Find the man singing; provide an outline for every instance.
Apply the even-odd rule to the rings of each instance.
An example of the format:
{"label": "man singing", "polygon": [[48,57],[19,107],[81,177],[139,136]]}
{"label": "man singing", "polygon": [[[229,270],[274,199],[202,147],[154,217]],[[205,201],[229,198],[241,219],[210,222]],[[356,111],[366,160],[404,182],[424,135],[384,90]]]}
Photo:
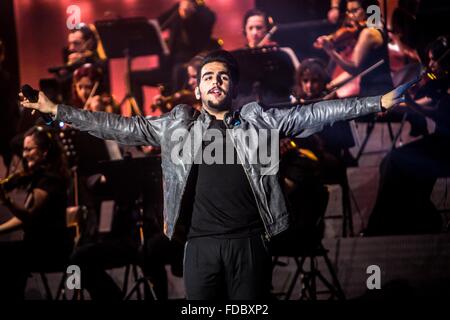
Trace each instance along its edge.
{"label": "man singing", "polygon": [[[137,117],[129,118],[101,112],[90,112],[52,103],[41,91],[38,103],[31,103],[24,98],[22,106],[53,115],[55,119],[69,123],[74,127],[105,139],[113,139],[124,144],[161,146],[164,198],[164,232],[170,238],[174,237],[175,230],[182,222],[187,222],[187,241],[185,249],[184,272],[187,299],[263,299],[269,297],[271,281],[271,261],[266,242],[289,227],[289,217],[276,174],[271,174],[270,168],[248,156],[250,148],[247,139],[240,139],[239,135],[255,132],[276,131],[280,137],[294,136],[307,136],[321,130],[324,125],[388,109],[403,100],[402,95],[409,85],[404,85],[382,96],[328,101],[286,109],[274,109],[264,110],[255,102],[244,105],[239,112],[231,112],[232,99],[236,96],[239,73],[236,61],[230,53],[220,50],[207,55],[199,68],[197,86],[195,90],[196,98],[201,100],[202,108],[200,112],[186,105],[179,105],[170,112],[158,117]],[[232,163],[220,161],[198,161],[198,154],[209,150],[213,142],[207,140],[209,129],[223,134],[224,140],[216,139],[233,143],[231,148],[225,143],[215,149],[216,153],[224,153],[216,159],[239,159]],[[191,142],[192,148],[179,148],[181,140]]]}

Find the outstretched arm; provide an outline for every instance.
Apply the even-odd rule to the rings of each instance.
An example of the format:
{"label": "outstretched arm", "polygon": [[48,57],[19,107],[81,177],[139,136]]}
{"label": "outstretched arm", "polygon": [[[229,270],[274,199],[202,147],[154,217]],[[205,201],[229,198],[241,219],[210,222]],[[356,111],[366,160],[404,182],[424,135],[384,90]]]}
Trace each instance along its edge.
{"label": "outstretched arm", "polygon": [[324,101],[317,103],[306,105],[301,105],[288,109],[269,109],[263,113],[262,119],[267,122],[268,126],[280,130],[280,136],[292,136],[305,137],[322,130],[325,125],[332,124],[337,121],[347,120],[373,113],[388,110],[397,104],[404,101],[404,93],[415,81],[410,82],[402,85],[382,96],[369,97],[363,98],[353,98]]}
{"label": "outstretched arm", "polygon": [[147,118],[142,116],[130,117],[125,117],[114,114],[102,112],[94,112],[78,109],[64,105],[57,105],[48,99],[43,92],[39,92],[39,100],[35,103],[29,102],[21,93],[20,96],[23,101],[21,103],[23,107],[37,110],[43,113],[50,114],[57,120],[67,122],[73,127],[80,130],[88,132],[93,135],[103,139],[115,140],[122,144],[135,145],[148,145],[159,146],[161,137],[163,133],[167,115],[159,117],[151,117]]}

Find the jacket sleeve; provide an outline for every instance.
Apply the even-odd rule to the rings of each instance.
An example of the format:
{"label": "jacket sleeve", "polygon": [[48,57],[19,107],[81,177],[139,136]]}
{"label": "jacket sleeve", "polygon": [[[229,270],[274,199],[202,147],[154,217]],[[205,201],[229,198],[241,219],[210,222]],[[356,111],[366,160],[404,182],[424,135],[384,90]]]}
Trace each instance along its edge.
{"label": "jacket sleeve", "polygon": [[322,130],[325,125],[331,125],[337,121],[347,120],[373,113],[381,111],[381,96],[373,96],[375,97],[357,98],[352,98],[324,101],[312,104],[304,105],[298,105],[292,108],[286,109],[269,109],[262,112],[262,119],[269,127],[278,129],[281,136],[285,136],[306,137]]}
{"label": "jacket sleeve", "polygon": [[146,117],[140,116],[130,117],[126,117],[114,114],[103,112],[94,112],[78,109],[65,105],[59,104],[55,120],[66,122],[73,127],[82,131],[86,131],[95,136],[102,139],[114,140],[122,144],[131,145],[146,145],[159,146],[166,125],[171,114],[169,113],[159,117]]}

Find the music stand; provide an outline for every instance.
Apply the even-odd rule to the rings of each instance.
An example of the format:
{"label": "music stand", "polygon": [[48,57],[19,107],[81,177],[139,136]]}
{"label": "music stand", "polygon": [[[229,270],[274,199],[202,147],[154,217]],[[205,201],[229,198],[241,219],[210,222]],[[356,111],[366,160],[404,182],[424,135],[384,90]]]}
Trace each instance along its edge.
{"label": "music stand", "polygon": [[131,83],[130,79],[131,69],[131,62],[134,57],[157,54],[158,56],[170,54],[168,48],[161,36],[161,31],[157,20],[150,20],[144,17],[134,17],[130,18],[125,18],[109,20],[101,20],[94,23],[102,42],[107,58],[126,58],[126,93],[118,106],[122,106],[127,100],[132,110],[139,116],[141,112],[137,105],[136,101],[131,92]]}
{"label": "music stand", "polygon": [[[148,222],[152,219],[157,219],[156,215],[162,215],[162,207],[157,206],[162,203],[162,182],[161,161],[160,157],[155,156],[153,157],[131,158],[125,158],[121,160],[103,161],[98,164],[98,172],[104,174],[109,185],[113,187],[109,189],[109,197],[120,204],[127,203],[133,203],[139,214],[136,224],[139,243],[136,260],[144,273],[145,268],[145,256],[147,245],[147,238],[146,231],[151,232],[153,227],[148,225],[155,222]],[[128,292],[124,292],[124,299],[128,301],[134,292],[138,292],[141,285],[143,286],[145,299],[151,299],[156,300],[156,295],[153,289],[153,285],[147,276],[144,275],[139,278]]]}
{"label": "music stand", "polygon": [[273,47],[249,48],[232,51],[232,53],[238,62],[240,73],[239,91],[238,100],[242,100],[243,97],[247,97],[264,104],[269,104],[274,102],[287,100],[295,83],[295,67],[296,63],[288,53],[278,46]]}

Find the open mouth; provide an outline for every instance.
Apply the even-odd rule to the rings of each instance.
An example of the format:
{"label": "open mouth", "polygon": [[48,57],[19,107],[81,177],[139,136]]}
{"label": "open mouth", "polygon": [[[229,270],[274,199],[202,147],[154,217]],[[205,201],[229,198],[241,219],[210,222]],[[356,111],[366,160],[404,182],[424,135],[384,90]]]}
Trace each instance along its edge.
{"label": "open mouth", "polygon": [[216,97],[216,98],[220,97],[223,93],[224,92],[220,89],[216,87],[211,89],[208,92],[208,94],[210,94]]}

